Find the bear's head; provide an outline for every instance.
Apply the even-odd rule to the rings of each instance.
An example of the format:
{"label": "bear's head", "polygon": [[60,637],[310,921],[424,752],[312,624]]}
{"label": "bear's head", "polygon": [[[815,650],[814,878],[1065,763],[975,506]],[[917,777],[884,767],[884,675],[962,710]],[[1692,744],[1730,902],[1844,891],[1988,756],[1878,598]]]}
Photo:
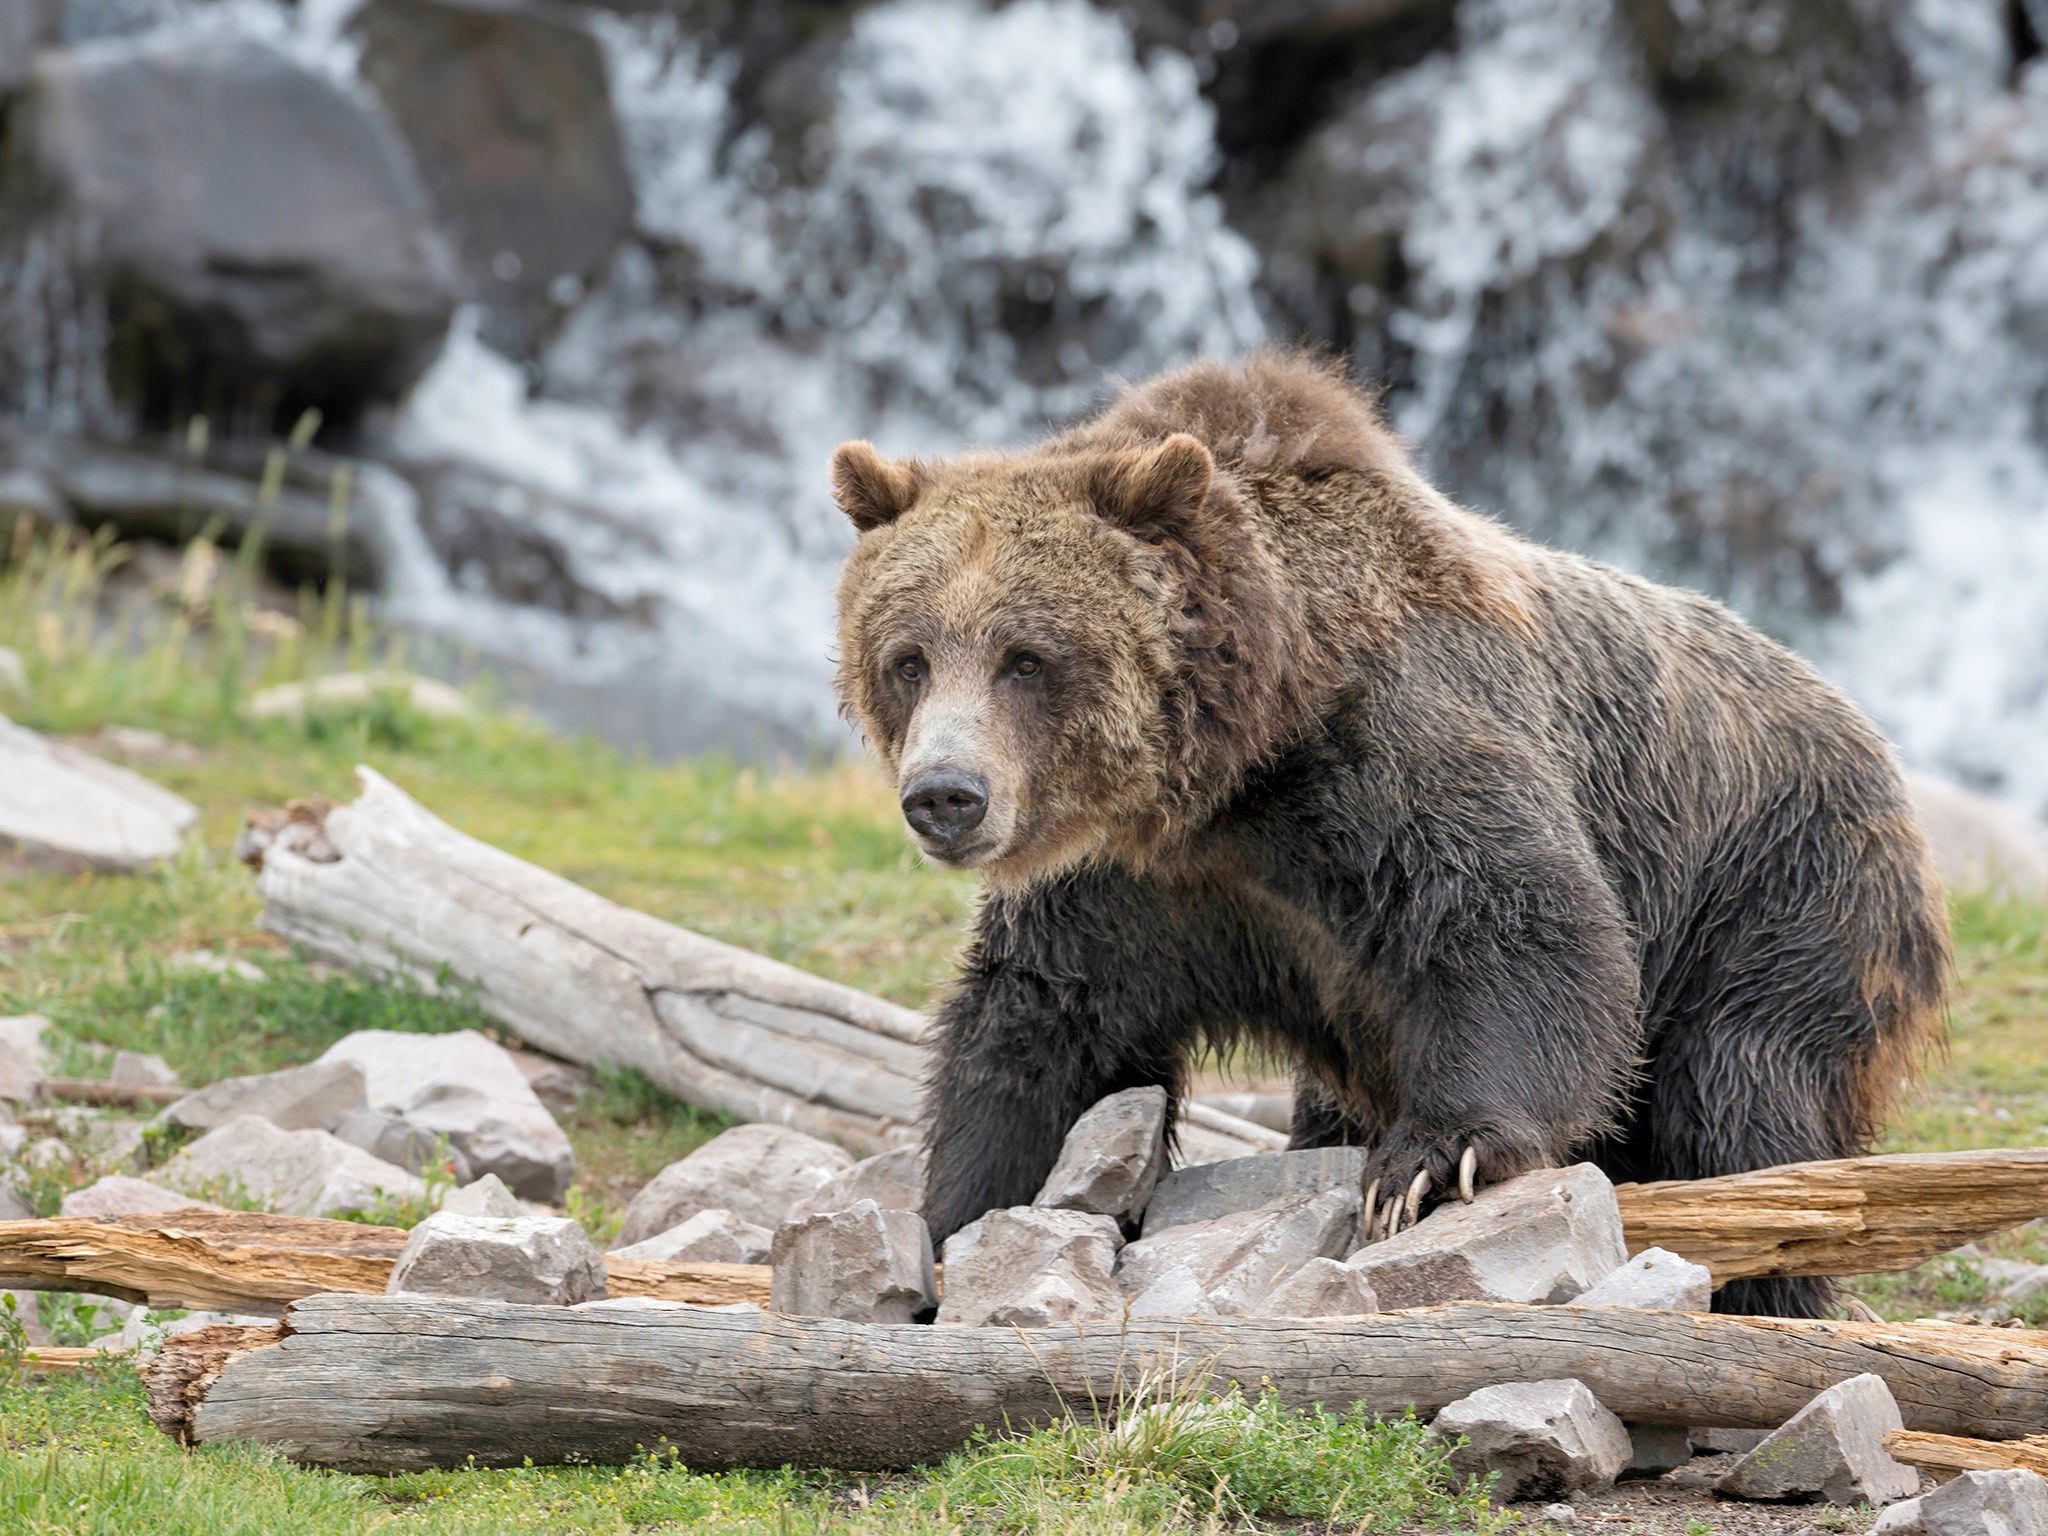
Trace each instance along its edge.
{"label": "bear's head", "polygon": [[839,687],[843,704],[893,777],[916,843],[934,860],[1017,884],[1107,853],[1141,862],[1174,841],[1265,746],[1297,701],[1275,697],[1306,673],[1284,661],[1298,646],[1300,622],[1232,482],[1197,438],[1181,432],[1151,441],[1052,444],[1024,454],[925,462],[888,460],[865,442],[842,445],[831,467],[836,498],[860,535],[839,583]]}

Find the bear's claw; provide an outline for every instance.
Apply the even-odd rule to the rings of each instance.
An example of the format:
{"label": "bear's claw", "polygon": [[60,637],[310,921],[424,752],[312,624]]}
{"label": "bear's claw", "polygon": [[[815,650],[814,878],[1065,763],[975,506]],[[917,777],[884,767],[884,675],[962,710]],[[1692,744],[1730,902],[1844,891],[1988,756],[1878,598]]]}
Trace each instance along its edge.
{"label": "bear's claw", "polygon": [[[1393,1194],[1383,1205],[1378,1197],[1383,1179],[1375,1178],[1365,1188],[1362,1204],[1360,1232],[1365,1244],[1383,1240],[1415,1226],[1422,1216],[1422,1203],[1436,1184],[1436,1176],[1426,1168],[1416,1173],[1403,1194]],[[1468,1144],[1459,1156],[1455,1180],[1458,1199],[1469,1204],[1474,1200],[1478,1157],[1477,1146]]]}
{"label": "bear's claw", "polygon": [[1458,1173],[1458,1190],[1461,1203],[1472,1204],[1475,1197],[1474,1181],[1477,1163],[1476,1147],[1467,1144],[1460,1158]]}

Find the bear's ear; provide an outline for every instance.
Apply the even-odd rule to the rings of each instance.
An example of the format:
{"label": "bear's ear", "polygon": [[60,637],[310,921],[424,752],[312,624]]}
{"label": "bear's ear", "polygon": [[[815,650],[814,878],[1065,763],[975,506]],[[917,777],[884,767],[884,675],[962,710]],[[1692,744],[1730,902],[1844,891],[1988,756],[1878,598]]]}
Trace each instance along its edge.
{"label": "bear's ear", "polygon": [[833,454],[831,478],[836,503],[861,534],[894,521],[914,502],[921,480],[915,464],[888,460],[869,442],[857,440],[844,443]]}
{"label": "bear's ear", "polygon": [[1192,435],[1178,432],[1155,446],[1122,451],[1108,456],[1096,467],[1091,480],[1091,496],[1098,510],[1106,519],[1132,531],[1168,533],[1188,522],[1205,501],[1214,475],[1214,462],[1208,449]]}

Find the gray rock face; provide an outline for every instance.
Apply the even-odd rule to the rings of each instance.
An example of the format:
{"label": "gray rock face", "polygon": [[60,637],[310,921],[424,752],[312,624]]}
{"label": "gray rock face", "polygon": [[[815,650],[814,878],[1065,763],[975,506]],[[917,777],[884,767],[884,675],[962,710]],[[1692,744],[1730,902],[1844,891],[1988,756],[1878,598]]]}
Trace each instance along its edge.
{"label": "gray rock face", "polygon": [[118,1050],[114,1054],[108,1077],[110,1083],[118,1085],[172,1088],[180,1086],[177,1074],[161,1055]]}
{"label": "gray rock face", "polygon": [[330,1046],[320,1061],[353,1063],[363,1074],[368,1107],[402,1120],[426,1137],[429,1148],[442,1135],[462,1156],[472,1177],[493,1171],[520,1197],[550,1204],[560,1201],[574,1175],[574,1153],[569,1142],[506,1050],[474,1030],[437,1035],[362,1030]]}
{"label": "gray rock face", "polygon": [[1363,1273],[1332,1258],[1314,1258],[1278,1283],[1250,1309],[1250,1316],[1303,1318],[1359,1315],[1379,1311],[1378,1299]]}
{"label": "gray rock face", "polygon": [[882,1209],[922,1211],[926,1156],[922,1148],[898,1148],[863,1159],[827,1181],[809,1203],[806,1215],[845,1209],[862,1199],[872,1199]]}
{"label": "gray rock face", "polygon": [[1692,1456],[1692,1448],[1686,1429],[1672,1426],[1628,1424],[1627,1428],[1632,1448],[1631,1458],[1623,1476],[1635,1478],[1656,1478],[1689,1462]]}
{"label": "gray rock face", "polygon": [[316,1129],[289,1131],[247,1114],[203,1136],[179,1152],[157,1171],[156,1180],[169,1187],[204,1193],[224,1185],[236,1187],[271,1210],[285,1214],[328,1215],[373,1208],[385,1197],[420,1201],[427,1189],[419,1178]]}
{"label": "gray rock face", "polygon": [[339,1139],[416,1174],[445,1159],[445,1167],[459,1186],[471,1182],[474,1177],[467,1158],[457,1147],[399,1117],[364,1105],[347,1112],[332,1127],[332,1133]]}
{"label": "gray rock face", "polygon": [[262,1119],[283,1130],[332,1130],[349,1111],[364,1104],[365,1084],[362,1072],[352,1064],[319,1062],[270,1073],[221,1080],[184,1096],[163,1110],[162,1118],[172,1125],[210,1131],[247,1115]]}
{"label": "gray rock face", "polygon": [[1360,1204],[1359,1191],[1347,1188],[1298,1197],[1267,1208],[1169,1228],[1129,1245],[1117,1262],[1117,1281],[1128,1295],[1142,1294],[1168,1269],[1183,1264],[1195,1274],[1219,1315],[1246,1314],[1281,1280],[1316,1258],[1341,1256],[1355,1242]]}
{"label": "gray rock face", "polygon": [[1667,1250],[1654,1247],[1643,1251],[1569,1303],[1576,1306],[1607,1306],[1704,1312],[1711,1309],[1712,1271]]}
{"label": "gray rock face", "polygon": [[618,1241],[631,1245],[669,1230],[705,1209],[729,1209],[742,1221],[772,1230],[809,1209],[811,1201],[830,1180],[853,1167],[854,1159],[841,1148],[790,1128],[765,1123],[732,1127],[660,1173],[629,1204]]}
{"label": "gray rock face", "polygon": [[1633,1456],[1628,1431],[1578,1380],[1566,1379],[1488,1387],[1444,1408],[1431,1425],[1436,1434],[1448,1440],[1462,1436],[1469,1442],[1450,1454],[1453,1468],[1469,1477],[1499,1473],[1495,1497],[1502,1502],[1551,1498],[1610,1486]]}
{"label": "gray rock face", "polygon": [[1768,1437],[1770,1431],[1706,1426],[1693,1426],[1686,1432],[1696,1454],[1741,1456],[1754,1449]]}
{"label": "gray rock face", "polygon": [[[740,1220],[728,1209],[701,1210],[677,1226],[638,1243],[609,1250],[620,1257],[670,1262],[762,1264],[771,1260],[774,1232]],[[883,1210],[902,1210],[901,1206],[879,1206]],[[842,1210],[849,1208],[842,1204],[831,1209]]]}
{"label": "gray rock face", "polygon": [[[135,773],[39,735],[0,717],[0,849],[37,866],[63,871],[96,870],[130,874],[174,856],[198,816],[195,806]],[[0,187],[0,229],[6,226],[5,189]]]}
{"label": "gray rock face", "polygon": [[1115,1219],[1098,1214],[1026,1207],[991,1211],[949,1237],[943,1248],[947,1282],[937,1321],[975,1326],[1006,1323],[1022,1326],[1121,1317],[1125,1299],[1111,1275],[1122,1238]]}
{"label": "gray rock face", "polygon": [[635,202],[599,45],[573,13],[526,3],[477,3],[473,0],[370,0],[352,23],[362,46],[361,71],[407,140],[441,217],[455,238],[472,292],[492,309],[494,339],[517,347],[580,296],[630,229]]}
{"label": "gray rock face", "polygon": [[522,1204],[495,1174],[485,1174],[481,1178],[450,1191],[445,1195],[439,1208],[442,1213],[469,1216],[512,1218],[529,1214]]}
{"label": "gray rock face", "polygon": [[[372,108],[320,72],[253,40],[209,37],[148,37],[116,47],[45,53],[19,109],[35,153],[33,187],[0,186],[13,218],[34,205],[81,232],[82,257],[111,297],[118,350],[133,360],[145,415],[170,418],[177,402],[214,400],[229,380],[245,409],[262,399],[283,429],[306,407],[319,407],[330,423],[350,423],[367,405],[395,400],[429,363],[446,330],[456,299],[456,272],[403,143]],[[166,162],[165,145],[180,146],[176,161]]]}
{"label": "gray rock face", "polygon": [[59,1214],[66,1217],[109,1217],[160,1212],[184,1208],[215,1210],[222,1208],[144,1180],[114,1173],[101,1178],[91,1185],[66,1194],[61,1202]]}
{"label": "gray rock face", "polygon": [[532,1304],[571,1305],[607,1297],[604,1263],[581,1226],[569,1218],[468,1216],[443,1211],[416,1225],[387,1283],[387,1293],[479,1297]]}
{"label": "gray rock face", "polygon": [[1718,1495],[1755,1500],[1808,1500],[1821,1497],[1836,1505],[1886,1504],[1917,1492],[1920,1472],[1894,1460],[1883,1447],[1885,1434],[1903,1427],[1897,1404],[1882,1378],[1868,1373],[1848,1379],[1820,1394],[1728,1470],[1714,1486]]}
{"label": "gray rock face", "polygon": [[1166,1228],[1259,1209],[1293,1198],[1337,1189],[1360,1188],[1366,1155],[1363,1148],[1334,1147],[1242,1157],[1177,1169],[1161,1177],[1145,1210],[1143,1234],[1147,1239]]}
{"label": "gray rock face", "polygon": [[1035,1206],[1107,1215],[1123,1220],[1133,1219],[1145,1208],[1166,1161],[1165,1124],[1169,1098],[1163,1088],[1152,1086],[1125,1090],[1102,1099],[1083,1114],[1067,1134],[1057,1162],[1033,1202]]}
{"label": "gray rock face", "polygon": [[1456,1300],[1482,1300],[1551,1304],[1572,1300],[1621,1267],[1628,1258],[1612,1183],[1591,1163],[1559,1170],[1538,1170],[1484,1189],[1471,1206],[1453,1202],[1439,1207],[1414,1227],[1355,1253],[1348,1262],[1367,1275],[1384,1308],[1397,1309]]}
{"label": "gray rock face", "polygon": [[908,1323],[937,1304],[932,1243],[922,1217],[913,1211],[883,1210],[871,1200],[861,1200],[846,1210],[809,1216],[781,1227],[774,1235],[772,1251],[771,1311],[870,1323]]}
{"label": "gray rock face", "polygon": [[1197,1273],[1185,1264],[1174,1264],[1160,1274],[1142,1291],[1130,1300],[1127,1314],[1134,1318],[1164,1317],[1169,1318],[1210,1318],[1217,1314]]}
{"label": "gray rock face", "polygon": [[2026,1469],[1967,1471],[1924,1495],[1898,1504],[1882,1513],[1872,1528],[1871,1536],[2037,1536],[2048,1531],[2048,1480]]}

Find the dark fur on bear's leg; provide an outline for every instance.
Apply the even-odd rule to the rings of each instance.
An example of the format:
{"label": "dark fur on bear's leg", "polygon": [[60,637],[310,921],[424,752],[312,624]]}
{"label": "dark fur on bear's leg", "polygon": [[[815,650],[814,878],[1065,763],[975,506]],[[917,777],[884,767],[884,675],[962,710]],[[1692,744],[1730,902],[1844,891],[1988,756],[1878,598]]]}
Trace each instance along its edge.
{"label": "dark fur on bear's leg", "polygon": [[1314,1073],[1303,1070],[1296,1072],[1289,1143],[1290,1149],[1308,1149],[1343,1146],[1370,1146],[1373,1139],[1371,1131],[1360,1119],[1346,1113]]}
{"label": "dark fur on bear's leg", "polygon": [[1759,1278],[1732,1282],[1716,1291],[1713,1298],[1713,1311],[1728,1314],[1806,1318],[1828,1318],[1835,1314],[1833,1282],[1823,1277],[1800,1276]]}

